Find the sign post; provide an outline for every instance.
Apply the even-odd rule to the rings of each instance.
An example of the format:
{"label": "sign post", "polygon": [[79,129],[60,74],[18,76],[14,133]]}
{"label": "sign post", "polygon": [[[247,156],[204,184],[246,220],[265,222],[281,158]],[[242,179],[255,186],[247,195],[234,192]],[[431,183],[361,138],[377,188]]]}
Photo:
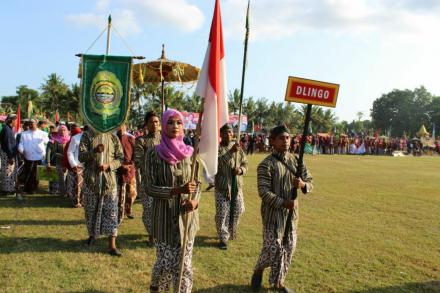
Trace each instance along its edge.
{"label": "sign post", "polygon": [[308,132],[311,116],[312,105],[317,105],[335,108],[340,85],[336,84],[301,78],[289,76],[285,99],[287,101],[308,104],[306,109],[303,133],[299,156],[298,167],[298,177],[301,175],[302,171],[305,143]]}
{"label": "sign post", "polygon": [[[303,161],[306,139],[308,135],[308,131],[311,118],[312,105],[317,105],[331,107],[335,108],[340,85],[307,79],[289,76],[286,92],[285,101],[302,103],[307,105],[305,114],[304,127],[302,136],[298,161],[298,166],[296,176],[297,178],[302,176],[303,166]],[[288,239],[288,232],[291,228],[291,224],[293,213],[290,209],[288,216],[286,227],[283,239],[283,243],[286,243]],[[292,200],[295,200],[297,196],[297,191],[295,188],[292,196]]]}

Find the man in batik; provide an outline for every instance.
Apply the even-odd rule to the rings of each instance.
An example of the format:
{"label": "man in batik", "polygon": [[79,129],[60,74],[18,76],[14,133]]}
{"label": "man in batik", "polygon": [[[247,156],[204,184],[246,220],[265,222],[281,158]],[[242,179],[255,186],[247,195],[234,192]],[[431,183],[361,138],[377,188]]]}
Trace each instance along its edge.
{"label": "man in batik", "polygon": [[130,219],[134,219],[132,208],[137,195],[136,188],[136,169],[134,163],[134,153],[135,137],[127,132],[127,128],[125,124],[122,124],[119,129],[117,134],[122,146],[124,155],[124,159],[122,165],[118,170],[119,192],[119,221],[121,222],[125,215]]}
{"label": "man in batik", "polygon": [[142,186],[141,182],[146,179],[145,170],[145,156],[148,150],[159,144],[161,140],[160,129],[160,122],[159,118],[155,112],[151,111],[146,114],[144,122],[144,128],[145,134],[142,136],[136,139],[134,151],[134,159],[138,177],[137,184],[139,197],[141,198],[143,209],[142,220],[149,236],[149,245],[154,245],[151,229],[152,205],[153,198],[147,194]]}
{"label": "man in batik", "polygon": [[261,211],[263,226],[263,247],[258,261],[255,267],[251,282],[251,285],[254,290],[260,290],[262,279],[264,269],[270,267],[269,283],[275,290],[288,293],[294,291],[284,286],[284,282],[291,262],[292,255],[296,247],[297,233],[298,207],[298,200],[294,196],[298,188],[305,194],[312,191],[312,177],[304,165],[300,177],[296,176],[298,165],[298,158],[289,152],[290,142],[291,139],[288,128],[282,125],[272,129],[270,133],[270,143],[273,148],[272,154],[266,157],[259,165],[257,169],[257,173],[258,193],[262,200],[261,207]]}
{"label": "man in batik", "polygon": [[248,162],[245,154],[236,141],[233,141],[233,129],[231,125],[226,124],[220,129],[221,141],[218,151],[218,170],[215,179],[215,188],[216,210],[215,219],[217,232],[219,239],[219,248],[226,250],[228,241],[236,238],[239,219],[244,211],[243,188],[243,176],[247,170]]}
{"label": "man in batik", "polygon": [[122,165],[123,155],[121,144],[117,136],[111,133],[99,133],[90,129],[82,133],[79,149],[79,161],[83,163],[84,167],[84,183],[82,188],[85,212],[86,223],[89,236],[87,244],[91,246],[97,237],[104,235],[109,237],[109,251],[110,255],[121,256],[120,252],[116,247],[116,239],[119,225],[118,216],[118,197],[116,171]]}

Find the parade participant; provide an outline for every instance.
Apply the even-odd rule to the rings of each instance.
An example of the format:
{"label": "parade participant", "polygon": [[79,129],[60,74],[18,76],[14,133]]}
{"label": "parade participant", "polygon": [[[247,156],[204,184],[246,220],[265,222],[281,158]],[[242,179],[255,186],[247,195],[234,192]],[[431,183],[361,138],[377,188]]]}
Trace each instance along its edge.
{"label": "parade participant", "polygon": [[66,174],[65,169],[63,165],[64,157],[64,150],[67,144],[70,140],[70,135],[66,125],[62,125],[58,128],[58,132],[52,136],[52,142],[49,142],[46,155],[47,167],[49,169],[53,167],[52,164],[55,163],[56,170],[58,175],[58,181],[53,184],[52,192],[62,195],[66,195]]}
{"label": "parade participant", "polygon": [[[217,232],[219,239],[219,249],[227,249],[227,244],[229,239],[234,240],[237,234],[237,229],[240,217],[244,211],[243,189],[243,176],[247,169],[248,161],[243,151],[238,144],[233,139],[233,129],[231,125],[226,124],[220,128],[221,140],[218,151],[218,170],[215,179],[215,189],[216,209],[215,220]],[[236,156],[238,156],[238,165],[236,165]],[[232,192],[237,192],[233,199]],[[232,211],[233,215],[229,215]]]}
{"label": "parade participant", "polygon": [[38,182],[36,177],[37,171],[37,165],[40,165],[45,157],[46,151],[46,147],[49,140],[47,133],[41,130],[37,129],[37,123],[35,119],[31,119],[28,124],[29,126],[29,131],[22,132],[19,145],[18,143],[18,150],[24,157],[24,191],[30,193],[34,193],[38,186]]}
{"label": "parade participant", "polygon": [[161,140],[160,129],[160,122],[159,118],[155,112],[151,111],[146,114],[145,119],[144,128],[145,134],[137,138],[135,143],[134,154],[135,165],[137,170],[137,181],[138,193],[142,201],[143,209],[142,220],[149,236],[149,245],[154,245],[151,228],[152,201],[153,201],[152,197],[146,194],[141,182],[145,176],[145,171],[144,167],[145,161],[145,155],[148,150],[159,144]]}
{"label": "parade participant", "polygon": [[89,246],[93,244],[96,238],[102,235],[109,236],[109,254],[115,256],[122,256],[121,252],[116,247],[116,239],[119,225],[118,218],[118,201],[116,171],[122,164],[123,156],[122,147],[117,136],[111,133],[98,133],[90,129],[82,133],[79,148],[79,161],[83,163],[84,169],[84,182],[82,190],[85,212],[85,218],[89,237],[87,243]]}
{"label": "parade participant", "polygon": [[[292,198],[292,194],[296,193],[294,189],[300,189],[304,194],[309,193],[312,189],[312,177],[304,165],[301,178],[296,177],[296,170],[298,167],[298,158],[289,152],[288,152],[290,144],[290,135],[288,130],[283,124],[272,129],[270,133],[270,142],[274,150],[271,155],[267,156],[258,166],[257,171],[258,193],[262,200],[261,207],[261,211],[263,226],[263,245],[259,259],[255,267],[251,282],[252,288],[257,291],[260,288],[264,269],[270,267],[269,283],[276,290],[283,292],[294,292],[286,287],[284,283],[291,261],[292,254],[296,246],[297,232],[296,233],[298,214],[298,200]],[[293,211],[290,223],[287,223],[289,210]]]}
{"label": "parade participant", "polygon": [[[147,194],[153,198],[152,234],[156,241],[156,262],[152,271],[151,292],[168,292],[173,283],[174,292],[185,293],[191,292],[192,286],[192,253],[195,235],[198,229],[198,212],[197,208],[200,195],[200,189],[195,181],[190,182],[191,172],[191,165],[190,158],[193,152],[193,148],[184,144],[183,139],[183,115],[175,110],[168,110],[163,113],[162,122],[161,144],[149,150],[145,158],[145,176],[142,181]],[[194,211],[188,226],[188,242],[185,248],[184,263],[181,288],[177,288],[179,281],[179,267],[181,255],[181,248],[184,230],[182,216],[184,212]],[[188,199],[189,194],[196,194],[193,200]]]}
{"label": "parade participant", "polygon": [[6,119],[5,125],[0,132],[0,140],[1,144],[0,153],[1,165],[2,167],[0,171],[0,194],[5,195],[14,194],[16,185],[16,167],[17,146],[14,131],[17,125],[17,116],[14,114],[9,114]]}
{"label": "parade participant", "polygon": [[49,133],[49,129],[47,125],[47,120],[43,119],[44,120],[40,120],[38,123],[38,128],[43,131],[47,133]]}
{"label": "parade participant", "polygon": [[127,128],[125,124],[121,124],[119,131],[118,129],[117,135],[120,140],[122,147],[124,155],[124,159],[122,165],[118,170],[118,178],[119,184],[118,188],[119,196],[119,212],[118,214],[119,220],[121,223],[125,213],[128,218],[133,219],[134,217],[132,210],[133,204],[135,200],[137,195],[136,188],[136,169],[134,163],[134,153],[135,137],[127,132]]}
{"label": "parade participant", "polygon": [[65,148],[65,165],[68,170],[67,181],[67,194],[72,201],[74,207],[77,208],[82,207],[83,202],[81,190],[83,182],[83,164],[78,160],[79,150],[79,146],[82,135],[82,132],[80,128],[76,126],[77,127],[72,127],[71,135],[71,139],[68,143]]}

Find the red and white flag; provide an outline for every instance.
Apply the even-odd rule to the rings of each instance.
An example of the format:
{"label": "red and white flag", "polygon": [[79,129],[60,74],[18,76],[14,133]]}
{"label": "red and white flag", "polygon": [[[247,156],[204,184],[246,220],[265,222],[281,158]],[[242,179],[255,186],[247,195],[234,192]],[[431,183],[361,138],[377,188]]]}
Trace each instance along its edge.
{"label": "red and white flag", "polygon": [[228,108],[226,78],[222,26],[219,0],[216,0],[214,13],[212,21],[209,42],[204,61],[200,74],[199,80],[194,94],[204,98],[204,111],[202,121],[202,128],[199,147],[199,154],[208,176],[213,176],[217,173],[219,136],[219,128],[228,122]]}

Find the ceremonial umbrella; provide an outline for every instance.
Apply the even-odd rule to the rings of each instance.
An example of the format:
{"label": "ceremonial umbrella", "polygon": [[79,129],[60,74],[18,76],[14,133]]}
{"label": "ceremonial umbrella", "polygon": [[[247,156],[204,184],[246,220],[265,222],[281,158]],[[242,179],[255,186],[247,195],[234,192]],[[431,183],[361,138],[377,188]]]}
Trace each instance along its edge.
{"label": "ceremonial umbrella", "polygon": [[162,45],[162,53],[160,58],[156,60],[143,63],[135,64],[133,67],[133,79],[134,83],[141,85],[148,82],[153,83],[161,82],[162,113],[165,109],[166,105],[164,94],[164,83],[167,82],[181,82],[179,83],[192,82],[198,80],[200,69],[189,64],[177,61],[170,60],[165,57],[165,52],[164,45]]}

